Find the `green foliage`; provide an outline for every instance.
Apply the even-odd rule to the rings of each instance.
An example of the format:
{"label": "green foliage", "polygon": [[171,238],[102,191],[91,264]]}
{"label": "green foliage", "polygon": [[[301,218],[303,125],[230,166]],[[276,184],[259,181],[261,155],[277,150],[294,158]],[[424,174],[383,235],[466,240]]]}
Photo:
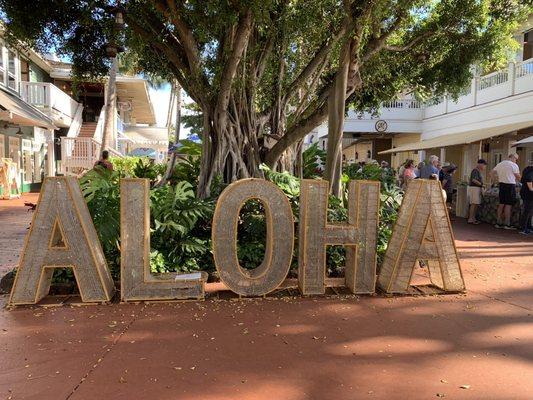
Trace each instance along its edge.
{"label": "green foliage", "polygon": [[153,161],[146,157],[130,157],[114,158],[111,159],[114,169],[121,178],[127,178],[131,177],[138,178],[146,178],[150,180],[151,184],[155,183],[165,172],[166,164],[155,164]]}
{"label": "green foliage", "polygon": [[186,181],[192,184],[194,189],[196,189],[198,182],[198,177],[200,173],[201,145],[189,140],[179,140],[180,145],[178,152],[179,156],[170,179],[172,184],[179,181]]}
{"label": "green foliage", "polygon": [[201,257],[210,252],[210,244],[209,240],[195,236],[194,230],[200,220],[210,220],[213,209],[213,204],[197,199],[190,182],[182,181],[173,186],[167,185],[163,187],[152,189],[150,194],[151,202],[151,248],[157,251],[159,256],[152,258],[158,262],[153,266],[156,272],[181,271],[187,272],[204,269],[198,261]]}
{"label": "green foliage", "polygon": [[304,179],[312,179],[322,177],[324,170],[323,166],[325,165],[326,159],[326,151],[319,148],[318,143],[314,143],[302,153],[303,165],[303,175]]}
{"label": "green foliage", "polygon": [[[151,206],[151,264],[153,272],[186,271],[204,269],[204,265],[199,261],[210,257],[210,231],[206,231],[205,226],[209,225],[214,204],[196,198],[191,184],[185,181],[181,181],[172,186],[168,185],[161,188],[150,189]],[[80,184],[114,279],[119,279],[120,268],[120,177],[153,178],[158,167],[142,159],[132,158],[125,158],[120,163],[116,163],[114,172],[100,168],[91,170],[80,179]],[[212,262],[207,262],[208,270]]]}
{"label": "green foliage", "polygon": [[91,215],[101,243],[105,255],[113,277],[117,280],[120,270],[120,195],[119,180],[120,176],[118,172],[96,167],[96,169],[91,170],[80,179],[80,185]]}

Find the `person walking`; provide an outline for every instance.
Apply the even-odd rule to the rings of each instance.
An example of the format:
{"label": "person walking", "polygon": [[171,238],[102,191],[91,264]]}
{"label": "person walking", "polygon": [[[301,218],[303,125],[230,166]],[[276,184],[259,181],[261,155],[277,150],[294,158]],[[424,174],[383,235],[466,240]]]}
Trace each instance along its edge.
{"label": "person walking", "polygon": [[478,206],[481,204],[482,196],[482,190],[484,186],[483,179],[483,172],[485,171],[487,163],[484,159],[479,159],[475,168],[471,172],[467,189],[467,196],[469,204],[469,212],[468,223],[476,225],[480,223],[476,218]]}
{"label": "person walking", "polygon": [[530,159],[529,164],[523,171],[521,181],[522,186],[521,188],[520,195],[523,201],[523,207],[520,222],[520,229],[519,233],[524,234],[533,234],[532,225],[531,221],[533,217],[533,160]]}
{"label": "person walking", "polygon": [[495,225],[496,228],[502,228],[511,230],[516,228],[511,226],[511,217],[512,209],[517,200],[516,191],[516,183],[521,177],[519,168],[517,164],[519,156],[515,153],[511,153],[506,161],[505,159],[495,166],[491,173],[493,180],[498,180],[499,194],[499,203],[497,213],[497,222]]}
{"label": "person walking", "polygon": [[437,167],[439,163],[439,158],[435,155],[431,155],[429,159],[429,163],[421,168],[420,173],[420,178],[423,179],[429,179],[431,175],[435,174],[439,177],[439,171]]}

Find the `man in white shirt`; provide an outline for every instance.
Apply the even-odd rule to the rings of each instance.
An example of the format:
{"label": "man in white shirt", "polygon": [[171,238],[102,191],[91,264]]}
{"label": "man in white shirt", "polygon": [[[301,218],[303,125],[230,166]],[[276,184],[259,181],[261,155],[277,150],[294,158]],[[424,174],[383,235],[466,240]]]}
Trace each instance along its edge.
{"label": "man in white shirt", "polygon": [[517,199],[516,190],[516,184],[521,178],[519,168],[517,164],[518,158],[517,154],[514,153],[509,155],[508,160],[505,160],[496,165],[492,171],[492,176],[493,180],[498,180],[499,184],[499,204],[497,212],[497,222],[495,228],[514,229],[511,225],[511,214],[513,205],[515,204]]}

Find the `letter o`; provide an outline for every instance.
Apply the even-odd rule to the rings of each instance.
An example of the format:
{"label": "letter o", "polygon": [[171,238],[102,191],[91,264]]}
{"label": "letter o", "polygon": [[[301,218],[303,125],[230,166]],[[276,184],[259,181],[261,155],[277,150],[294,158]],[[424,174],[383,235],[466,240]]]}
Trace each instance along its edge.
{"label": "letter o", "polygon": [[[294,230],[294,222],[290,204],[285,194],[274,184],[262,179],[242,179],[228,186],[219,197],[213,219],[212,234],[213,252],[216,268],[220,276],[221,281],[237,294],[245,296],[258,296],[266,294],[276,289],[284,280],[289,270],[293,252]],[[237,229],[240,210],[247,200],[257,199],[264,205],[266,220],[266,247],[264,259],[258,267],[248,270],[241,267],[238,260],[237,249]]]}

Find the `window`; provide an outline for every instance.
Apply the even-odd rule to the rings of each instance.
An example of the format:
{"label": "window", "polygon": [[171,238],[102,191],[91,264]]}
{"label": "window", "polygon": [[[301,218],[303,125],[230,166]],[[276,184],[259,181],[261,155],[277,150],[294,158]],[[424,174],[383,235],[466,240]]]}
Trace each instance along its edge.
{"label": "window", "polygon": [[0,42],[0,70],[1,78],[5,77],[4,76],[5,71],[4,54],[4,47],[3,42]]}
{"label": "window", "polygon": [[23,181],[27,183],[33,182],[33,169],[34,165],[32,144],[31,140],[26,139],[22,139],[23,173]]}
{"label": "window", "polygon": [[17,90],[16,63],[16,55],[13,51],[9,50],[8,51],[8,63],[7,68],[8,66],[7,81],[7,86],[13,90]]}

